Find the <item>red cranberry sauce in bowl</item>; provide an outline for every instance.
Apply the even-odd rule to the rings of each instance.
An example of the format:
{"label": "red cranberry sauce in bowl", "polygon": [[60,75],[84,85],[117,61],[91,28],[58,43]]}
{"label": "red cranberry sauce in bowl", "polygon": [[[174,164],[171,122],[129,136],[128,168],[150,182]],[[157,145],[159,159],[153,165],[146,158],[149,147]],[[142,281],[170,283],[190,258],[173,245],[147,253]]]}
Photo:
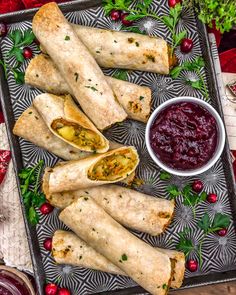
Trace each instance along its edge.
{"label": "red cranberry sauce in bowl", "polygon": [[183,171],[196,169],[205,165],[213,156],[216,150],[218,139],[218,131],[216,119],[213,116],[208,110],[201,105],[191,101],[179,101],[179,102],[169,105],[160,111],[150,126],[149,139],[151,148],[158,159],[167,166],[176,170],[183,170]]}

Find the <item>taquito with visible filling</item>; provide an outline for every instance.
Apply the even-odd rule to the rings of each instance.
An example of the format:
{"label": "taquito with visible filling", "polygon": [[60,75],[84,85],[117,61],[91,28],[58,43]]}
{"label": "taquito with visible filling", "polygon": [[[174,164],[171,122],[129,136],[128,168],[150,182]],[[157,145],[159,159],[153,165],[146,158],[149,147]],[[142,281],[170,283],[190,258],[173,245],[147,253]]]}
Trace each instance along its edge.
{"label": "taquito with visible filling", "polygon": [[14,126],[13,131],[14,134],[25,139],[42,148],[50,152],[63,159],[68,160],[77,160],[88,157],[92,153],[84,152],[68,144],[57,137],[50,131],[41,116],[36,109],[32,106],[31,106],[25,110],[17,120]]}
{"label": "taquito with visible filling", "polygon": [[132,234],[109,215],[94,200],[88,196],[83,196],[67,207],[60,213],[59,218],[62,221],[76,234],[89,245],[123,271],[145,289],[154,295],[166,295],[171,281],[172,272],[171,261],[167,255],[155,250],[153,247],[141,240]]}
{"label": "taquito with visible filling", "polygon": [[154,236],[161,234],[171,222],[174,211],[174,202],[164,199],[153,197],[134,190],[116,185],[106,185],[90,188],[82,189],[74,191],[50,194],[48,188],[48,180],[47,171],[46,169],[43,184],[43,191],[49,203],[58,208],[63,209],[68,206],[76,200],[82,195],[87,195],[91,197],[109,214],[117,221],[123,225],[132,229],[148,233]]}
{"label": "taquito with visible filling", "polygon": [[[138,85],[125,81],[113,78],[114,77],[105,76],[105,78],[111,87],[115,94],[117,99],[124,109],[130,119],[137,120],[146,123],[150,114],[151,108],[151,89],[147,87]],[[38,88],[42,90],[56,95],[69,94],[73,95],[72,91],[66,82],[63,78],[58,70],[49,56],[43,54],[39,54],[32,59],[29,64],[26,70],[25,75],[25,83]]]}
{"label": "taquito with visible filling", "polygon": [[[176,56],[171,57],[167,42],[161,38],[130,32],[126,32],[116,31],[73,24],[73,27],[77,35],[87,48],[96,60],[99,65],[103,67],[147,71],[162,74],[169,74],[169,70],[176,64]],[[42,51],[46,53],[46,48],[42,47]]]}
{"label": "taquito with visible filling", "polygon": [[62,96],[57,96],[52,94],[44,93],[35,97],[33,104],[38,111],[41,115],[51,132],[62,140],[75,147],[83,151],[91,152],[102,153],[106,152],[109,148],[109,142],[98,130],[94,125],[88,118],[78,107],[74,102],[70,95]]}
{"label": "taquito with visible filling", "polygon": [[72,91],[74,96],[78,101],[85,114],[91,119],[98,129],[102,130],[117,122],[123,121],[127,116],[125,112],[115,98],[112,90],[105,79],[103,73],[94,59],[86,47],[80,40],[72,27],[66,19],[55,2],[43,5],[33,18],[32,27],[34,33],[37,38],[44,47],[49,55],[57,66],[60,72]]}
{"label": "taquito with visible filling", "polygon": [[[79,238],[78,236],[71,232],[62,230],[58,230],[53,234],[52,245],[52,254],[57,264],[68,264],[83,267],[89,268],[119,275],[126,275],[116,266],[109,261],[103,256],[92,248],[86,243]],[[172,263],[173,271],[173,276],[171,282],[171,288],[180,288],[182,284],[184,276],[185,266],[185,257],[183,253],[178,251],[165,249],[155,248],[156,250],[161,252],[167,255],[174,263]]]}
{"label": "taquito with visible filling", "polygon": [[48,189],[49,193],[61,192],[96,186],[109,183],[113,183],[121,181],[125,179],[134,172],[139,162],[139,157],[135,147],[129,146],[111,150],[101,155],[94,155],[84,159],[76,161],[69,161],[60,166],[52,168],[46,173],[43,181],[48,181]]}

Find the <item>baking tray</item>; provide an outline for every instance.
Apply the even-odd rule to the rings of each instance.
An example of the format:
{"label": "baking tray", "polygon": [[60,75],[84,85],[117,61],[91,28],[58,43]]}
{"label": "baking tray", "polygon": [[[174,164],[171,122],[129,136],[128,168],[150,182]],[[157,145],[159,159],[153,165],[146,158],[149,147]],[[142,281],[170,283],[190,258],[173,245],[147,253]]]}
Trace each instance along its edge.
{"label": "baking tray", "polygon": [[[228,143],[227,142],[221,159],[208,171],[198,177],[203,181],[207,192],[216,191],[220,199],[215,206],[205,203],[199,205],[197,212],[198,219],[207,211],[211,216],[216,212],[226,213],[232,216],[232,221],[226,237],[218,237],[212,233],[203,245],[203,265],[202,270],[195,273],[186,272],[186,278],[182,288],[186,288],[234,280],[236,279],[236,240],[235,227],[236,209],[234,180]],[[40,221],[36,228],[31,226],[27,221],[23,204],[20,198],[22,207],[38,292],[43,295],[43,287],[46,281],[54,281],[70,289],[73,295],[94,294],[143,294],[145,291],[128,278],[76,267],[56,265],[48,252],[43,249],[43,240],[50,235],[58,228],[66,228],[58,219],[58,210],[54,209],[53,213],[47,216],[40,216]],[[0,94],[16,175],[23,166],[33,165],[40,159],[44,159],[47,165],[53,165],[57,162],[58,158],[47,152],[22,139],[19,139],[12,134],[12,129],[15,121],[26,108],[31,104],[32,100],[40,91],[24,85],[16,85],[11,75],[5,80],[2,67],[0,69]],[[160,195],[167,197],[165,189],[167,184],[159,179],[159,169],[149,157],[144,141],[145,124],[128,120],[123,123],[113,127],[106,131],[107,137],[116,141],[137,146],[141,161],[137,171],[138,177],[144,180],[144,184],[134,189],[156,196]],[[192,53],[183,56],[177,48],[177,54],[180,60],[191,60],[201,54],[206,62],[206,67],[202,72],[207,82],[211,103],[223,117],[211,52],[205,26],[199,21],[192,11],[184,10],[179,27],[187,29],[189,35],[194,41],[194,48]],[[167,99],[177,96],[190,95],[203,98],[202,94],[192,89],[183,82],[183,77],[195,74],[184,72],[181,77],[173,81],[170,77],[137,71],[133,71],[128,74],[129,81],[142,85],[149,86],[152,90],[153,102],[152,109]],[[105,17],[103,10],[100,6],[101,1],[84,0],[64,3],[60,5],[67,18],[73,22],[91,26],[121,30],[120,22],[112,23],[109,17]],[[132,232],[154,246],[159,246],[173,249],[178,239],[176,232],[181,230],[188,223],[194,229],[192,238],[196,244],[200,237],[200,233],[191,219],[191,215],[181,203],[181,200],[177,200],[174,220],[166,233],[158,237],[152,237],[144,233]],[[0,20],[8,23],[11,30],[18,28],[23,30],[32,26],[30,22],[37,9],[1,15]],[[163,37],[170,43],[170,37],[164,25],[157,21],[147,18],[136,23],[141,29],[145,28],[149,34]],[[160,14],[168,14],[168,1],[156,1],[152,3],[152,8]],[[194,179],[193,177],[183,178],[173,176],[171,182],[180,186]],[[1,57],[5,56],[11,45],[9,39],[5,38],[1,43]],[[116,71],[113,69],[104,69],[104,73],[111,75]],[[23,71],[27,65],[27,61],[22,66]],[[192,253],[192,257],[196,257],[196,253]],[[37,53],[36,47],[31,48]],[[14,60],[10,61],[14,64]]]}

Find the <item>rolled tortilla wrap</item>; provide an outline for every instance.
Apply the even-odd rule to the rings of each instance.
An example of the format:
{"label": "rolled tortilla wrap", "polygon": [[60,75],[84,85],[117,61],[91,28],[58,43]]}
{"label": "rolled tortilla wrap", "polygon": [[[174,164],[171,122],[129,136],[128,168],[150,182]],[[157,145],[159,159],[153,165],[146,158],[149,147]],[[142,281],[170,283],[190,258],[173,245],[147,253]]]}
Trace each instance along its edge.
{"label": "rolled tortilla wrap", "polygon": [[[169,74],[169,69],[176,64],[176,56],[171,57],[168,45],[166,41],[160,38],[151,36],[128,32],[121,32],[73,24],[73,27],[77,35],[87,48],[96,60],[99,65],[103,67],[128,69],[133,70],[138,70],[158,73],[161,74]],[[41,50],[46,53],[46,50],[42,45]]]}
{"label": "rolled tortilla wrap", "polygon": [[[30,106],[29,108],[25,110],[17,120],[14,126],[13,131],[14,134],[25,139],[42,148],[52,153],[65,160],[77,160],[81,159],[86,158],[92,155],[91,153],[82,151],[69,145],[58,138],[52,134],[48,128],[40,115],[34,107]],[[135,171],[122,181],[122,182],[130,185],[134,179],[135,175]],[[121,144],[114,142],[110,141],[109,144],[111,150],[116,149],[122,146]]]}
{"label": "rolled tortilla wrap", "polygon": [[139,231],[148,233],[154,236],[161,234],[171,222],[174,211],[174,202],[167,200],[150,196],[127,188],[116,185],[105,185],[97,187],[82,189],[74,191],[50,194],[48,190],[48,179],[47,181],[46,171],[43,183],[43,191],[48,201],[54,206],[63,209],[68,206],[76,200],[82,195],[87,195],[91,197],[109,214],[117,221],[127,227]]}
{"label": "rolled tortilla wrap", "polygon": [[98,129],[102,130],[117,122],[123,121],[127,116],[124,110],[115,99],[112,89],[107,83],[101,70],[94,59],[85,46],[79,39],[71,26],[65,18],[56,3],[52,2],[44,5],[39,10],[34,16],[32,26],[34,34],[42,44],[56,65],[75,96],[84,112],[94,123]]}
{"label": "rolled tortilla wrap", "polygon": [[[111,87],[115,94],[117,99],[124,109],[127,114],[129,118],[143,122],[147,122],[151,109],[151,89],[147,87],[141,86],[125,81],[106,76],[105,78]],[[49,56],[43,54],[39,54],[32,59],[29,64],[26,70],[25,75],[25,83],[38,88],[42,90],[56,95],[65,94],[73,94],[67,83],[65,81]],[[50,76],[50,79],[46,78]]]}
{"label": "rolled tortilla wrap", "polygon": [[109,148],[109,142],[97,129],[94,125],[80,109],[76,105],[72,99],[70,95],[62,96],[58,96],[51,94],[45,93],[39,95],[34,98],[33,104],[36,108],[43,118],[48,127],[53,134],[69,144],[83,151],[91,152],[102,153],[106,152]]}
{"label": "rolled tortilla wrap", "polygon": [[96,60],[99,65],[103,67],[114,68],[120,68],[153,72],[161,74],[169,74],[169,61],[168,46],[166,41],[160,38],[129,32],[123,32],[107,30],[77,25],[73,25],[74,30],[81,40],[89,50]]}
{"label": "rolled tortilla wrap", "polygon": [[82,267],[89,268],[115,274],[125,275],[125,273],[103,256],[97,252],[73,233],[71,232],[61,230],[57,230],[53,235],[52,248],[52,254],[55,260],[59,264],[69,264]]}
{"label": "rolled tortilla wrap", "polygon": [[[114,265],[103,256],[97,252],[86,243],[79,238],[78,236],[71,232],[61,230],[57,230],[53,235],[52,246],[52,254],[57,264],[69,264],[77,266],[89,268],[106,272],[120,275],[127,275]],[[177,288],[181,287],[184,276],[185,266],[185,257],[183,253],[177,251],[165,249],[155,248],[156,250],[166,254],[172,260],[174,260],[173,277],[171,281],[171,288]]]}
{"label": "rolled tortilla wrap", "polygon": [[42,148],[49,151],[49,152],[53,153],[59,157],[66,160],[77,160],[88,157],[92,153],[84,152],[68,144],[57,137],[50,131],[40,115],[36,109],[32,106],[31,106],[25,110],[17,120],[14,126],[13,131],[14,134],[25,139]]}
{"label": "rolled tortilla wrap", "polygon": [[128,176],[134,172],[139,162],[139,158],[136,149],[130,146],[131,147],[123,147],[109,151],[103,154],[91,156],[85,159],[68,162],[61,167],[55,167],[50,169],[48,183],[49,193],[54,193],[96,186],[108,183],[113,183],[121,181],[128,177]]}
{"label": "rolled tortilla wrap", "polygon": [[109,215],[91,198],[87,196],[83,196],[63,210],[59,216],[59,219],[65,223],[70,228],[81,238],[98,252],[109,260],[123,271],[145,289],[154,295],[163,295],[167,294],[170,283],[172,273],[171,262],[168,256],[157,251],[152,247],[136,237],[118,223]]}

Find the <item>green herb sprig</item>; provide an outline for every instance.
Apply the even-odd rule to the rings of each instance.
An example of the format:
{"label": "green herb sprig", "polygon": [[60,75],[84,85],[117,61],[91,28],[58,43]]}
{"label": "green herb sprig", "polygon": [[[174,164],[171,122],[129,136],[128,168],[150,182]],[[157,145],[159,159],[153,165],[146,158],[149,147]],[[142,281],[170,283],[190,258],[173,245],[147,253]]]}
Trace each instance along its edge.
{"label": "green herb sprig", "polygon": [[236,23],[236,16],[235,1],[233,0],[232,1],[226,0],[184,0],[182,1],[184,6],[189,8],[190,7],[195,10],[196,13],[201,21],[211,27],[212,27],[212,21],[216,22],[215,23],[216,28],[223,34],[224,32],[228,32]]}
{"label": "green herb sprig", "polygon": [[167,192],[168,192],[171,199],[174,199],[179,196],[183,196],[183,203],[186,207],[187,206],[191,207],[193,214],[194,218],[196,218],[196,207],[199,203],[204,202],[207,198],[207,193],[203,191],[200,194],[194,193],[190,184],[188,184],[181,190],[175,185],[169,185],[167,188]]}
{"label": "green herb sprig", "polygon": [[127,81],[128,79],[128,71],[127,71],[123,69],[117,69],[112,76],[113,77],[117,79]]}
{"label": "green herb sprig", "polygon": [[159,174],[160,180],[165,180],[163,181],[171,179],[171,174],[163,170],[161,171],[160,172],[160,176]]}
{"label": "green herb sprig", "polygon": [[0,64],[2,65],[4,72],[6,80],[8,76],[9,71],[10,72],[12,72],[14,76],[15,80],[17,84],[23,84],[24,82],[25,73],[20,71],[17,65],[16,67],[11,67],[11,66],[6,64],[3,60],[0,60]]}
{"label": "green herb sprig", "polygon": [[183,38],[185,38],[187,33],[186,30],[184,30],[178,33],[176,31],[176,27],[180,18],[182,10],[182,7],[180,3],[179,3],[174,6],[175,7],[170,8],[170,11],[169,16],[164,16],[161,18],[165,25],[167,26],[171,33],[172,37],[171,56],[172,56],[175,49],[181,42]]}
{"label": "green herb sprig", "polygon": [[201,58],[200,56],[191,62],[185,61],[187,62],[182,63],[182,64],[175,67],[170,71],[170,76],[174,79],[178,78],[182,71],[184,70],[191,71],[195,71],[198,77],[198,79],[194,81],[188,80],[186,80],[186,83],[190,85],[194,88],[200,91],[208,101],[209,97],[209,95],[205,81],[203,75],[201,74],[201,70],[205,65],[205,63],[202,57]]}
{"label": "green herb sprig", "polygon": [[23,48],[32,44],[35,38],[35,36],[31,30],[30,29],[26,31],[23,33],[19,30],[17,29],[10,33],[9,36],[13,43],[11,50],[9,52],[9,57],[10,57],[14,56],[19,63],[23,63],[24,61],[23,52]]}
{"label": "green herb sprig", "polygon": [[166,25],[170,31],[172,36],[171,55],[172,55],[175,49],[180,43],[182,39],[187,35],[185,30],[178,33],[176,31],[176,27],[181,15],[182,7],[180,3],[176,4],[175,7],[171,7],[170,10],[169,15],[163,16],[159,16],[151,11],[150,6],[153,0],[147,0],[139,1],[134,7],[130,7],[132,1],[128,0],[103,0],[103,7],[105,11],[106,15],[109,15],[112,10],[119,10],[125,11],[129,13],[125,19],[131,21],[136,21],[146,17],[150,17],[160,21]]}
{"label": "green herb sprig", "polygon": [[208,234],[217,232],[219,230],[226,228],[230,225],[230,218],[227,214],[216,213],[212,221],[209,216],[206,212],[203,217],[199,220],[198,225],[199,228],[203,231],[203,235],[197,247],[193,245],[193,244],[190,238],[189,239],[189,234],[191,231],[189,227],[186,227],[183,231],[178,234],[179,236],[179,241],[177,245],[176,244],[176,249],[183,252],[185,255],[187,259],[189,257],[188,256],[192,251],[196,249],[199,259],[199,264],[201,268],[203,262],[202,255],[202,246],[204,242],[204,241]]}
{"label": "green herb sprig", "polygon": [[40,160],[34,167],[30,168],[24,168],[20,171],[18,175],[20,180],[21,186],[20,184],[21,192],[22,196],[25,207],[27,218],[32,225],[36,225],[38,223],[39,219],[38,212],[37,214],[36,208],[41,206],[46,200],[44,194],[39,191],[40,183],[40,176],[43,168],[44,162],[43,160]]}

